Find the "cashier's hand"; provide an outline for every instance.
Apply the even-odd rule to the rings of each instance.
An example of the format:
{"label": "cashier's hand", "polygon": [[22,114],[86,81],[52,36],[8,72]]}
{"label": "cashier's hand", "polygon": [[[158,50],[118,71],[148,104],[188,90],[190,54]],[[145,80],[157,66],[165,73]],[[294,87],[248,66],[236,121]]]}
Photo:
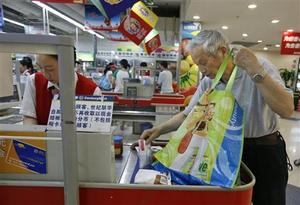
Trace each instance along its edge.
{"label": "cashier's hand", "polygon": [[141,139],[145,139],[146,140],[146,144],[149,144],[161,134],[161,131],[159,127],[153,127],[153,128],[145,130],[140,137]]}
{"label": "cashier's hand", "polygon": [[242,69],[244,69],[248,74],[248,75],[252,76],[256,73],[258,73],[262,72],[263,68],[262,67],[259,63],[257,58],[253,52],[250,49],[246,48],[241,48],[238,52],[235,57],[235,64]]}

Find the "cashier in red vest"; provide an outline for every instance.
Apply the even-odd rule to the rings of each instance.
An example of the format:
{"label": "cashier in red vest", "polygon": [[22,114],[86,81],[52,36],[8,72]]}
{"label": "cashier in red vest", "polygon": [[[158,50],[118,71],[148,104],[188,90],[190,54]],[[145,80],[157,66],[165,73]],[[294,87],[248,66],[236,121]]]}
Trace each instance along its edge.
{"label": "cashier in red vest", "polygon": [[[30,76],[26,84],[24,95],[21,107],[20,112],[24,117],[23,124],[30,124],[47,125],[52,99],[58,98],[59,94],[59,75],[57,55],[39,55],[37,59],[37,65],[41,68],[43,72],[38,72]],[[75,72],[75,83],[76,87],[75,89],[76,95],[101,95],[101,91],[93,81]]]}

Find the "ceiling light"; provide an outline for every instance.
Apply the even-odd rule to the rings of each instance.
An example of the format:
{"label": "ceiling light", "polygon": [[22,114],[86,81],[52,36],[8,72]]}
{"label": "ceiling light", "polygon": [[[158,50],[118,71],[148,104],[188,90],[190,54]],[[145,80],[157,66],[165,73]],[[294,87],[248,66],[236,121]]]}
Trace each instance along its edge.
{"label": "ceiling light", "polygon": [[275,47],[277,47],[277,48],[281,46],[278,44],[276,44]]}
{"label": "ceiling light", "polygon": [[249,7],[248,8],[250,9],[254,9],[258,6],[255,4],[251,4],[247,6]]}
{"label": "ceiling light", "polygon": [[4,19],[3,17],[4,21],[6,21],[19,26],[26,27],[26,25],[18,22],[4,17]]}
{"label": "ceiling light", "polygon": [[270,22],[274,24],[279,23],[280,20],[276,19],[274,19]]}
{"label": "ceiling light", "polygon": [[264,47],[263,50],[268,50],[268,48],[266,47]]}
{"label": "ceiling light", "polygon": [[248,34],[247,33],[243,33],[242,36],[244,37],[248,37]]}
{"label": "ceiling light", "polygon": [[58,11],[47,5],[38,1],[33,1],[31,2],[47,10],[51,13],[63,19],[77,27],[93,35],[96,35],[98,38],[103,39],[105,38],[101,35],[89,29],[86,29],[84,25],[74,20]]}
{"label": "ceiling light", "polygon": [[98,33],[92,30],[88,29],[84,29],[84,31],[85,31],[91,34],[91,35],[95,35],[97,37],[101,39],[104,39],[104,37]]}
{"label": "ceiling light", "polygon": [[260,43],[264,42],[261,40],[256,41],[259,43]]}
{"label": "ceiling light", "polygon": [[227,30],[228,28],[228,26],[224,26],[226,25],[222,26],[222,29]]}
{"label": "ceiling light", "polygon": [[193,17],[194,20],[199,20],[200,18],[200,16],[196,15],[194,16]]}
{"label": "ceiling light", "polygon": [[288,29],[287,32],[293,32],[295,30],[292,29]]}

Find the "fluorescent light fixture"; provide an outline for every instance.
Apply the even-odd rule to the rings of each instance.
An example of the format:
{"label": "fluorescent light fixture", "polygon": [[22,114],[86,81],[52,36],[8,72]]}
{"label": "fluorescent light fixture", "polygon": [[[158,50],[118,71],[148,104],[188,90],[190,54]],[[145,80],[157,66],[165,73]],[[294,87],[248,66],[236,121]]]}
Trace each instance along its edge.
{"label": "fluorescent light fixture", "polygon": [[4,17],[3,19],[5,19],[3,20],[11,23],[22,27],[26,27],[26,25],[18,22]]}
{"label": "fluorescent light fixture", "polygon": [[248,5],[249,10],[250,9],[254,9],[257,8],[257,5],[255,4],[252,4]]}
{"label": "fluorescent light fixture", "polygon": [[196,15],[194,16],[193,17],[194,20],[199,20],[200,18],[200,16]]}
{"label": "fluorescent light fixture", "polygon": [[293,32],[295,30],[292,29],[288,29],[287,32]]}
{"label": "fluorescent light fixture", "polygon": [[276,19],[274,19],[270,22],[274,24],[281,22],[279,21],[281,20]]}
{"label": "fluorescent light fixture", "polygon": [[41,1],[33,1],[31,2],[37,5],[42,8],[46,9],[47,10],[51,13],[63,19],[77,27],[93,35],[96,35],[98,38],[103,39],[105,38],[101,35],[91,30],[87,29],[86,29],[84,25],[74,20],[58,11],[49,6],[45,4],[40,2]]}
{"label": "fluorescent light fixture", "polygon": [[104,39],[104,37],[98,33],[92,30],[88,29],[82,29],[85,31],[91,34],[92,35],[97,35],[95,36],[101,39]]}
{"label": "fluorescent light fixture", "polygon": [[266,47],[264,47],[263,50],[268,50],[268,48]]}
{"label": "fluorescent light fixture", "polygon": [[223,26],[222,27],[223,30],[227,30],[228,28],[229,27],[225,25]]}
{"label": "fluorescent light fixture", "polygon": [[259,43],[260,43],[264,42],[261,40],[256,41]]}
{"label": "fluorescent light fixture", "polygon": [[248,37],[248,34],[247,33],[243,33],[242,36],[244,37]]}
{"label": "fluorescent light fixture", "polygon": [[277,48],[281,46],[278,44],[276,44],[275,47],[277,47]]}

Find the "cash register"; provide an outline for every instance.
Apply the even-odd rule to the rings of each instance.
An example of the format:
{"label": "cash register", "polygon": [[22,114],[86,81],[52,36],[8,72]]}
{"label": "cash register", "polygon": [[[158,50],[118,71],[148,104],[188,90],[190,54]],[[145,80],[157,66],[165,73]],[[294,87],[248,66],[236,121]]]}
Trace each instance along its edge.
{"label": "cash register", "polygon": [[128,78],[124,79],[124,88],[123,97],[128,98],[151,98],[153,97],[154,89],[154,79],[151,77],[145,76],[140,79],[134,78],[136,79],[130,79]]}

